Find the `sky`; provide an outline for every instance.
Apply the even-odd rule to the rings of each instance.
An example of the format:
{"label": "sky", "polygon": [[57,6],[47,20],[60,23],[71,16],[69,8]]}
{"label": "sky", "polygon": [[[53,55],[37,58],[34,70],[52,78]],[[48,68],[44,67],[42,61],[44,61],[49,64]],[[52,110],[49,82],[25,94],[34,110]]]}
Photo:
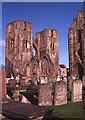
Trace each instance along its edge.
{"label": "sky", "polygon": [[39,32],[45,29],[46,28],[50,28],[54,29],[58,31],[59,45],[59,62],[60,64],[64,64],[68,67],[69,66],[68,51],[68,30],[69,28],[72,24],[73,19],[77,17],[78,10],[83,10],[83,2],[49,2],[15,2],[3,2],[2,5],[2,39],[0,41],[0,47],[2,47],[2,54],[0,51],[0,56],[2,59],[2,61],[0,61],[0,64],[4,64],[5,66],[5,49],[6,31],[6,25],[11,22],[15,20],[20,19],[26,21],[31,22],[33,26],[33,33],[34,39],[36,36],[36,32]]}

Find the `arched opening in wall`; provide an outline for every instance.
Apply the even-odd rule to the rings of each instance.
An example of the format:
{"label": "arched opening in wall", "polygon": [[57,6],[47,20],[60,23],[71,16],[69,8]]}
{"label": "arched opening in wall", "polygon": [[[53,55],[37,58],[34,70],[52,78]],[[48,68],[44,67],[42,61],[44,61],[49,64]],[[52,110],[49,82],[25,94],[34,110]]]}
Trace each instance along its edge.
{"label": "arched opening in wall", "polygon": [[53,37],[53,30],[51,30],[51,37]]}
{"label": "arched opening in wall", "polygon": [[83,68],[81,64],[79,63],[78,62],[78,67],[79,79],[83,80],[82,79],[83,73]]}
{"label": "arched opening in wall", "polygon": [[82,43],[81,34],[81,30],[78,30],[78,42],[80,43],[80,47],[78,51],[78,55],[80,56],[81,62],[82,60]]}
{"label": "arched opening in wall", "polygon": [[49,67],[47,58],[44,56],[41,61],[41,73],[43,76],[47,76],[48,74],[49,70],[48,66]]}
{"label": "arched opening in wall", "polygon": [[23,51],[24,51],[29,48],[29,44],[27,40],[28,39],[23,39],[22,48],[23,46]]}
{"label": "arched opening in wall", "polygon": [[52,42],[50,46],[51,52],[54,52],[54,43]]}
{"label": "arched opening in wall", "polygon": [[35,46],[33,46],[33,56],[36,60],[37,56],[37,50]]}
{"label": "arched opening in wall", "polygon": [[9,44],[8,42],[9,46],[10,53],[12,53],[14,52],[14,39],[9,40]]}

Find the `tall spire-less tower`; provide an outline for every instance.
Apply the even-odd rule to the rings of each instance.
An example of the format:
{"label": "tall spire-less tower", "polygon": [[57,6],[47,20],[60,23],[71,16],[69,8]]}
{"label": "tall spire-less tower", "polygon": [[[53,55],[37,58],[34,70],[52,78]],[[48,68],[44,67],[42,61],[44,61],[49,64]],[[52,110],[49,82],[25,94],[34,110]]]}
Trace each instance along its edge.
{"label": "tall spire-less tower", "polygon": [[[12,22],[7,25],[6,38],[6,63],[5,61],[6,65],[6,77],[10,77],[12,73],[15,77],[15,73],[16,75],[17,73],[26,75],[26,71],[27,67],[26,69],[27,62],[29,62],[30,61],[32,57],[33,41],[32,28],[32,24],[24,21],[22,20],[17,20],[13,22]],[[30,75],[30,72],[29,73]]]}

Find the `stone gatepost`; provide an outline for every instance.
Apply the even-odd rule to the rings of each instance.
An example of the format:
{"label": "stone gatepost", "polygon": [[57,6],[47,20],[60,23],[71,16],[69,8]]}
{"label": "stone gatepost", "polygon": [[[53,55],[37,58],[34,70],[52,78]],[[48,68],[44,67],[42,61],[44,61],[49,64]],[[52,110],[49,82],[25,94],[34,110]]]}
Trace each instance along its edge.
{"label": "stone gatepost", "polygon": [[82,81],[80,80],[74,80],[72,86],[72,101],[75,102],[82,101]]}
{"label": "stone gatepost", "polygon": [[60,105],[67,104],[67,84],[63,81],[58,81],[58,83],[57,81],[55,85],[54,96],[54,105]]}
{"label": "stone gatepost", "polygon": [[52,105],[53,101],[52,96],[52,85],[48,84],[43,84],[41,85],[40,86],[38,96],[38,105],[41,106],[47,106]]}

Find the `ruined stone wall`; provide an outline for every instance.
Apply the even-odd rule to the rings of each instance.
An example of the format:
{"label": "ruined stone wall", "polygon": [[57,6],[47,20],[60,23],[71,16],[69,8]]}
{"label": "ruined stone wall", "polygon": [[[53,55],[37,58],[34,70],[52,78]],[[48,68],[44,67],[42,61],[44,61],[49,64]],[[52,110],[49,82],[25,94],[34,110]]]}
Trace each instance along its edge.
{"label": "ruined stone wall", "polygon": [[6,77],[10,77],[12,73],[13,75],[14,73],[14,77],[16,73],[17,74],[18,71],[20,74],[24,74],[25,76],[26,72],[25,70],[26,68],[27,62],[29,62],[30,61],[32,57],[33,41],[32,28],[32,24],[21,20],[17,20],[13,22],[12,22],[7,25],[6,36]]}
{"label": "ruined stone wall", "polygon": [[37,33],[36,36],[37,52],[37,58],[39,62],[39,70],[40,74],[44,75],[48,75],[49,77],[49,74],[54,76],[59,74],[59,45],[58,36],[58,32],[56,30],[50,29],[45,29],[44,31],[40,32]]}
{"label": "ruined stone wall", "polygon": [[[15,78],[16,76],[20,77],[24,77],[33,78],[35,75],[35,79],[37,79],[41,76],[46,76],[50,78],[50,79],[54,79],[59,73],[59,48],[58,33],[56,30],[52,29],[45,29],[44,31],[36,33],[36,40],[33,39],[32,28],[32,24],[21,20],[17,20],[13,22],[12,22],[7,25],[6,38],[6,77],[11,77],[11,73]],[[34,47],[36,51],[36,55],[34,57],[33,55],[33,51]]]}
{"label": "ruined stone wall", "polygon": [[1,89],[0,94],[0,102],[6,102],[7,101],[7,97],[6,84],[6,73],[4,69],[2,68],[0,68],[0,89],[1,87],[0,91]]}
{"label": "ruined stone wall", "polygon": [[77,18],[73,20],[72,26],[69,28],[68,40],[69,46],[69,64],[70,72],[70,76],[74,76],[76,80],[77,79],[82,79],[82,77],[85,73],[85,13],[84,11],[80,11],[79,9],[78,13]]}

